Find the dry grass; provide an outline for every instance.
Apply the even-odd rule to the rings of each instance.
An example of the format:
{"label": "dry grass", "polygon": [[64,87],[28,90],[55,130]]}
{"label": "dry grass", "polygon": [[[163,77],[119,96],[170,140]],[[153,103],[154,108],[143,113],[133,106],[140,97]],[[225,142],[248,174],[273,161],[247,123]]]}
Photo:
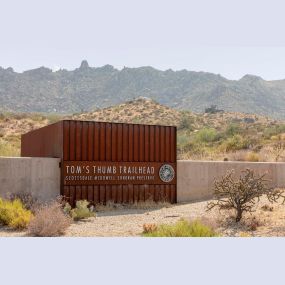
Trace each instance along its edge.
{"label": "dry grass", "polygon": [[0,139],[0,156],[12,157],[16,156],[20,156],[20,151],[19,147],[16,146],[8,142],[3,139]]}
{"label": "dry grass", "polygon": [[[224,153],[215,153],[211,155],[200,155],[200,157],[194,157],[194,159],[207,160],[215,160],[234,161],[255,162],[273,162],[277,161],[272,150],[272,146],[270,144],[264,146],[259,150],[261,151],[256,152],[249,150],[241,150],[232,152]],[[285,156],[282,156],[278,158],[278,162],[284,162],[285,160]],[[186,158],[191,159],[191,155],[190,157],[188,153],[188,158],[186,154],[185,156]]]}
{"label": "dry grass", "polygon": [[145,234],[150,233],[157,230],[157,225],[152,223],[148,224],[144,224],[143,227],[143,233]]}
{"label": "dry grass", "polygon": [[44,205],[38,208],[35,213],[35,217],[32,219],[28,228],[28,234],[32,236],[48,237],[59,236],[63,234],[70,225],[72,220],[68,215],[64,214],[61,204],[56,201],[54,201],[48,205]]}
{"label": "dry grass", "polygon": [[164,224],[157,226],[150,225],[146,226],[143,228],[144,232],[143,231],[143,236],[148,237],[217,237],[218,235],[213,229],[208,226],[205,225],[199,220],[188,221],[184,219],[181,219],[172,225]]}
{"label": "dry grass", "polygon": [[63,117],[55,115],[28,114],[22,113],[24,114],[12,113],[0,113],[0,156],[20,156],[20,140],[21,134],[23,134],[38,128],[42,127],[59,120],[63,118]]}
{"label": "dry grass", "polygon": [[147,210],[154,209],[167,208],[172,206],[173,205],[168,202],[159,201],[161,202],[155,202],[152,200],[148,200],[144,201],[136,202],[132,204],[121,204],[115,203],[112,201],[108,201],[105,205],[103,204],[96,204],[95,208],[96,212],[100,212],[113,211],[120,209],[121,210],[126,209],[132,209]]}

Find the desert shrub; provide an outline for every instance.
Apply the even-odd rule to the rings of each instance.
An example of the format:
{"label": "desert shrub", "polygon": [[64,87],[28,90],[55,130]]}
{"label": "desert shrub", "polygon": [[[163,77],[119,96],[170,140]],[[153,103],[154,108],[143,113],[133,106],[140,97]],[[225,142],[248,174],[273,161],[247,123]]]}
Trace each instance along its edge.
{"label": "desert shrub", "polygon": [[219,136],[216,130],[212,128],[203,128],[196,133],[195,140],[198,142],[204,143],[213,142],[219,139]]}
{"label": "desert shrub", "polygon": [[246,161],[254,162],[258,162],[259,160],[259,155],[257,153],[253,152],[248,152],[250,153],[247,153],[246,157]]}
{"label": "desert shrub", "polygon": [[76,207],[70,211],[70,216],[75,220],[79,220],[95,216],[96,215],[92,208],[88,208],[89,204],[89,202],[85,200],[81,200],[76,202]]}
{"label": "desert shrub", "polygon": [[264,138],[269,139],[273,136],[275,136],[281,133],[285,132],[285,124],[279,124],[281,125],[276,125],[270,126],[264,129],[263,134]]}
{"label": "desert shrub", "polygon": [[282,158],[284,158],[285,144],[283,141],[278,141],[273,144],[271,149],[270,150],[271,153],[273,157],[276,162],[280,160]]}
{"label": "desert shrub", "polygon": [[157,230],[157,225],[155,224],[144,224],[143,227],[143,234],[146,234],[151,233]]}
{"label": "desert shrub", "polygon": [[183,113],[180,121],[178,126],[178,130],[185,129],[189,130],[193,130],[192,123],[193,125],[193,118],[192,118],[186,114]]}
{"label": "desert shrub", "polygon": [[181,148],[189,143],[189,135],[188,135],[185,133],[183,133],[179,132],[177,136],[177,146]]}
{"label": "desert shrub", "polygon": [[182,159],[203,159],[206,157],[210,157],[212,153],[211,148],[206,146],[206,145],[201,143],[197,143],[189,142],[189,143],[178,149],[179,158]]}
{"label": "desert shrub", "polygon": [[248,140],[240,135],[234,135],[234,136],[229,138],[225,141],[222,143],[221,148],[222,150],[227,152],[231,151],[235,151],[243,149],[247,149],[248,148],[250,144],[249,140]]}
{"label": "desert shrub", "polygon": [[65,204],[64,202],[63,208],[63,212],[68,215],[70,215],[70,213],[72,209],[71,205],[67,202]]}
{"label": "desert shrub", "polygon": [[61,204],[57,201],[54,201],[49,204],[40,206],[35,213],[35,217],[31,221],[28,228],[28,233],[33,236],[49,237],[54,236],[58,236],[62,235],[65,231],[71,224],[71,218],[63,212]]}
{"label": "desert shrub", "polygon": [[19,199],[16,199],[12,201],[8,200],[4,200],[0,198],[0,223],[14,229],[23,229],[27,227],[32,217],[32,214],[30,210],[25,209],[23,204],[22,203]]}
{"label": "desert shrub", "polygon": [[238,179],[234,179],[234,170],[230,171],[219,180],[215,180],[214,185],[214,197],[215,201],[209,202],[207,205],[207,209],[210,210],[216,207],[220,209],[234,209],[236,213],[236,222],[240,221],[244,212],[253,212],[257,203],[262,195],[266,195],[267,199],[271,202],[277,202],[278,198],[283,198],[285,202],[285,197],[282,189],[277,189],[273,190],[267,183],[268,181],[264,179],[265,174],[261,175],[255,175],[253,170],[247,169],[243,171]]}
{"label": "desert shrub", "polygon": [[17,193],[12,193],[8,195],[8,199],[11,201],[16,200],[16,199],[20,200],[25,208],[32,211],[33,212],[39,204],[39,201],[35,198],[33,197],[31,193],[25,192],[19,192]]}
{"label": "desert shrub", "polygon": [[0,156],[11,156],[11,157],[15,156],[19,156],[20,153],[19,148],[18,148],[11,144],[5,141],[0,138]]}
{"label": "desert shrub", "polygon": [[259,155],[260,161],[266,162],[270,161],[274,161],[275,158],[273,156],[271,152],[271,148],[268,146],[263,147],[259,152]]}
{"label": "desert shrub", "polygon": [[227,127],[225,132],[226,136],[233,136],[241,133],[241,128],[239,124],[235,123],[230,123]]}
{"label": "desert shrub", "polygon": [[217,233],[211,228],[210,227],[203,224],[198,220],[197,220],[190,222],[187,221],[182,219],[174,224],[175,225],[160,225],[152,230],[148,229],[149,231],[143,233],[143,236],[148,237],[213,237],[217,236]]}
{"label": "desert shrub", "polygon": [[246,150],[238,150],[240,151],[231,152],[233,153],[228,153],[228,156],[227,157],[229,161],[246,161],[247,159],[248,151]]}

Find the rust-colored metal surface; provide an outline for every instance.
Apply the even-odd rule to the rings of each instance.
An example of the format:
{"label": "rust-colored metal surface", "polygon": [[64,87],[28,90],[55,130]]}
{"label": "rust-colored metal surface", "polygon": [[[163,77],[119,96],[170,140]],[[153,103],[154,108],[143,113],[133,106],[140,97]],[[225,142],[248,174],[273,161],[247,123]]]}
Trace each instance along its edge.
{"label": "rust-colored metal surface", "polygon": [[63,121],[53,124],[47,126],[27,133],[21,136],[21,157],[53,157],[62,158],[63,146]]}
{"label": "rust-colored metal surface", "polygon": [[[29,133],[22,136],[22,156],[39,156],[60,157],[62,160],[62,173],[61,194],[65,196],[73,206],[76,200],[87,199],[94,203],[105,203],[110,200],[116,203],[131,203],[151,199],[155,201],[167,201],[172,203],[176,203],[176,127],[168,126],[111,123],[87,121],[79,121],[65,120]],[[154,175],[142,175],[144,180],[135,179],[131,182],[128,180],[117,180],[118,175],[108,175],[114,177],[117,182],[110,183],[105,180],[92,180],[80,182],[76,180],[70,181],[66,181],[67,173],[66,166],[88,166],[93,168],[93,166],[116,166],[118,170],[121,167],[154,167]],[[163,165],[170,165],[174,171],[174,176],[172,180],[164,183],[160,178],[159,171]],[[68,176],[83,176],[90,173],[79,174],[73,173]],[[136,176],[137,173],[129,173],[124,176]],[[154,176],[154,178],[148,180],[143,176]],[[163,171],[167,174],[169,170],[167,167]]]}

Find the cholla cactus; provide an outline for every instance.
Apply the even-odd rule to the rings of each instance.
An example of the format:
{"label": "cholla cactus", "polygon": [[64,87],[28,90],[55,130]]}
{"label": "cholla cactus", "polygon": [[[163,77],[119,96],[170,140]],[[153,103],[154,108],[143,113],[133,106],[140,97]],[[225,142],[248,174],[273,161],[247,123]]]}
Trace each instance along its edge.
{"label": "cholla cactus", "polygon": [[209,202],[207,205],[207,210],[210,210],[217,206],[220,209],[234,209],[236,212],[236,222],[239,222],[241,220],[243,212],[253,212],[255,209],[256,203],[259,202],[261,196],[265,194],[270,202],[277,202],[278,198],[283,198],[283,204],[285,200],[282,189],[274,189],[267,184],[268,180],[264,179],[265,174],[259,176],[255,176],[254,171],[250,169],[246,169],[236,181],[233,177],[234,172],[233,170],[229,172],[219,180],[214,182],[214,197],[215,201]]}

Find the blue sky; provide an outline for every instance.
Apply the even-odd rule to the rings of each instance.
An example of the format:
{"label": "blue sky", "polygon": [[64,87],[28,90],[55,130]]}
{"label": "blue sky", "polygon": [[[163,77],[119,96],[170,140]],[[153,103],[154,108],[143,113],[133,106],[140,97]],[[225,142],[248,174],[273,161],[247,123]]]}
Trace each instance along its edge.
{"label": "blue sky", "polygon": [[189,1],[146,0],[140,1],[132,0],[76,1],[58,0],[40,1],[32,0],[18,1],[14,0],[4,1],[0,0],[0,66],[7,68],[11,65],[17,72],[41,66],[45,66],[55,69],[61,68],[72,69],[78,67],[82,59],[87,59],[91,66],[113,65],[118,68],[125,67],[152,66],[159,69],[206,71],[220,74],[230,79],[238,79],[247,74],[254,74],[269,80],[285,78],[285,44],[284,27],[285,21],[284,12],[285,4],[276,0],[267,1],[247,0],[234,1],[230,0],[203,0]]}

